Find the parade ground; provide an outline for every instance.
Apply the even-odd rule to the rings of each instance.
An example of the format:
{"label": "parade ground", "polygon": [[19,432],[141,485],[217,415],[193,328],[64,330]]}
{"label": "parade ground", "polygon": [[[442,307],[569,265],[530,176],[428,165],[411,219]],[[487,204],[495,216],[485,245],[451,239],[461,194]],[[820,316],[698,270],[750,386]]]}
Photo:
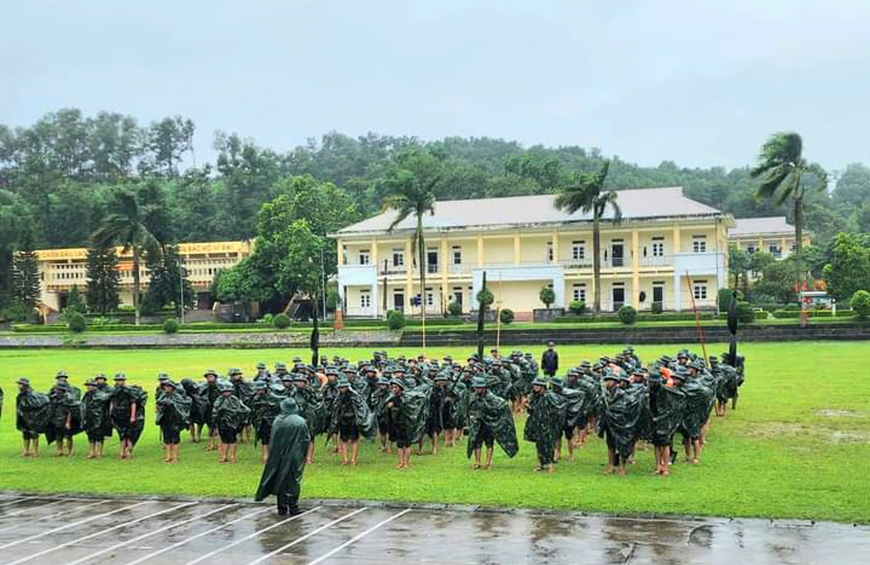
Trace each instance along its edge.
{"label": "parade ground", "polygon": [[34,564],[193,565],[199,563],[220,565],[366,563],[472,564],[483,563],[601,564],[684,563],[726,564],[736,562],[780,564],[865,563],[870,546],[870,527],[842,524],[746,519],[659,519],[586,516],[529,511],[491,512],[430,506],[341,504],[309,500],[298,517],[278,517],[271,506],[243,502],[112,498],[81,498],[24,496],[7,494],[0,497],[0,565]]}
{"label": "parade ground", "polygon": [[[533,473],[535,446],[521,440],[519,455],[510,460],[497,448],[492,471],[471,471],[463,443],[434,455],[412,456],[410,470],[395,471],[396,456],[379,453],[375,445],[363,443],[358,467],[343,467],[338,456],[330,454],[324,437],[317,437],[315,463],[305,468],[302,499],[305,504],[312,500],[374,500],[399,505],[420,503],[481,506],[502,509],[553,510],[627,516],[704,516],[727,519],[753,518],[834,521],[848,525],[870,523],[870,479],[862,471],[870,457],[870,382],[865,375],[870,342],[803,342],[740,345],[746,357],[746,384],[741,388],[739,406],[724,418],[713,417],[707,444],[699,466],[677,461],[669,477],[653,476],[652,451],[638,451],[638,463],[629,467],[627,477],[605,476],[606,449],[602,440],[592,437],[573,462],[561,461],[552,475]],[[240,445],[238,465],[218,465],[216,454],[182,436],[180,464],[163,465],[157,427],[153,423],[153,395],[158,371],[198,379],[206,368],[241,367],[250,377],[257,362],[291,361],[295,355],[311,357],[308,350],[225,350],[104,351],[100,350],[0,351],[4,371],[5,406],[0,424],[0,491],[70,496],[157,496],[252,500],[262,469],[254,444]],[[54,446],[42,445],[39,459],[19,458],[20,438],[14,424],[15,379],[27,375],[37,390],[47,391],[62,368],[77,387],[96,373],[127,372],[132,384],[141,384],[149,393],[146,428],[131,462],[116,459],[117,439],[108,440],[103,460],[85,460],[85,438],[78,435],[73,458],[56,458]],[[621,350],[622,345],[558,347],[563,368]],[[86,530],[72,529],[35,544],[23,543],[0,552],[0,563],[9,561],[14,549],[18,558],[63,539],[78,539]],[[477,517],[446,517],[444,523],[466,524],[443,540],[428,538],[436,549],[466,543]],[[338,525],[300,543],[312,560],[325,551],[344,526]],[[0,535],[12,536],[1,545],[75,520],[51,518],[13,533],[0,524]],[[687,346],[700,353],[697,344],[638,346],[637,351],[645,362]],[[368,510],[347,520],[369,526],[389,517],[384,510]],[[353,361],[371,356],[371,349],[323,350],[325,355],[341,355]],[[472,348],[430,348],[429,356],[450,355],[465,360]],[[336,510],[331,508],[302,519],[299,524],[327,524]],[[416,516],[430,520],[416,509],[384,530],[392,532]],[[247,533],[267,515],[238,523]],[[31,500],[11,504],[18,512],[42,503]],[[583,520],[575,527],[601,536],[600,523],[585,528]],[[734,542],[736,534],[715,535],[716,543]],[[727,522],[715,522],[714,532],[730,531]],[[176,514],[155,517],[155,529]],[[540,357],[542,345],[522,347]],[[202,512],[205,506],[194,506],[177,513]],[[712,344],[707,353],[719,354],[725,347]],[[429,535],[423,521],[414,535]],[[112,534],[95,540],[111,546]],[[390,350],[391,355],[418,353],[410,350]],[[525,417],[518,416],[517,427],[521,435]],[[33,508],[35,517],[53,510]],[[133,527],[131,537],[145,532]],[[366,537],[356,549],[368,547]],[[819,530],[796,530],[810,535]]]}

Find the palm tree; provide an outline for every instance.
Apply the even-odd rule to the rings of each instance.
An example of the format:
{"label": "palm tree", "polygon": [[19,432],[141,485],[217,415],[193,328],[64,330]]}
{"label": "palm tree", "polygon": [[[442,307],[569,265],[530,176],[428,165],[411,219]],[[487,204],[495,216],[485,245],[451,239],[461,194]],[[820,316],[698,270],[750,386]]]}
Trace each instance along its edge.
{"label": "palm tree", "polygon": [[585,213],[592,213],[593,221],[593,265],[594,295],[593,310],[597,314],[600,310],[600,224],[609,207],[612,211],[612,216],[609,220],[616,224],[620,223],[622,218],[621,210],[617,202],[617,193],[612,190],[603,190],[603,186],[609,170],[610,161],[606,160],[598,173],[590,173],[580,176],[577,186],[565,188],[556,198],[554,204],[557,209],[573,214],[579,210]]}
{"label": "palm tree", "polygon": [[126,189],[115,191],[112,211],[102,220],[100,228],[92,235],[93,244],[98,247],[106,247],[116,244],[122,245],[124,252],[133,251],[133,302],[135,313],[135,325],[140,325],[141,285],[140,265],[143,253],[155,259],[161,255],[161,245],[154,233],[150,218],[159,213],[156,206],[140,204],[135,193]]}
{"label": "palm tree", "polygon": [[806,173],[814,178],[817,184],[814,188],[824,191],[827,187],[827,175],[820,165],[813,163],[808,163],[802,155],[802,140],[799,134],[792,132],[774,134],[762,147],[756,167],[749,172],[754,179],[760,179],[760,184],[757,190],[756,199],[773,199],[776,205],[780,205],[790,198],[792,203],[795,233],[795,249],[794,253],[795,277],[799,297],[802,290],[805,276],[802,264],[803,200],[808,186],[802,180]]}
{"label": "palm tree", "polygon": [[396,216],[386,231],[391,232],[403,221],[413,214],[416,220],[416,226],[412,241],[412,256],[417,257],[416,261],[419,269],[421,296],[422,347],[425,356],[426,341],[425,336],[425,321],[426,301],[425,280],[427,267],[425,259],[425,246],[423,226],[423,216],[427,214],[434,215],[435,198],[433,190],[440,179],[440,174],[425,181],[409,170],[402,169],[396,172],[389,183],[389,192],[384,201],[384,208],[396,211]]}

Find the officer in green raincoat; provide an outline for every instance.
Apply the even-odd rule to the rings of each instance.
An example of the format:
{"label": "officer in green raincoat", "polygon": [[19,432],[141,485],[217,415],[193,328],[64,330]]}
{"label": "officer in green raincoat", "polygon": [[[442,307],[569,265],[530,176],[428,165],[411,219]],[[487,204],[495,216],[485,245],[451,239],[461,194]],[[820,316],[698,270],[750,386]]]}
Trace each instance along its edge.
{"label": "officer in green raincoat", "polygon": [[298,502],[301,490],[301,483],[307,457],[308,449],[311,438],[308,425],[305,419],[299,415],[296,401],[290,397],[281,402],[281,412],[273,423],[268,460],[263,471],[259,487],[254,500],[261,501],[273,493],[277,498],[278,515],[296,515],[300,513]]}

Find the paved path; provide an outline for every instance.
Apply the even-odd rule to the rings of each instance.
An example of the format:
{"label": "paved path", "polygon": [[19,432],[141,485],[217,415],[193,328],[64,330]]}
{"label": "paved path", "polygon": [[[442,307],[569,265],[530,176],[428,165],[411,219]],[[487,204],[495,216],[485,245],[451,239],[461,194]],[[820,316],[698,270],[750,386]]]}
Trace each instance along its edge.
{"label": "paved path", "polygon": [[271,506],[244,503],[141,500],[18,497],[0,494],[0,565],[34,564],[193,565],[197,563],[227,565],[352,563],[373,564],[388,563],[464,564],[481,563],[616,564],[664,563],[867,564],[870,553],[870,527],[826,523],[750,520],[671,520],[543,515],[530,512],[504,513],[436,511],[408,508],[309,506],[300,517],[278,518]]}

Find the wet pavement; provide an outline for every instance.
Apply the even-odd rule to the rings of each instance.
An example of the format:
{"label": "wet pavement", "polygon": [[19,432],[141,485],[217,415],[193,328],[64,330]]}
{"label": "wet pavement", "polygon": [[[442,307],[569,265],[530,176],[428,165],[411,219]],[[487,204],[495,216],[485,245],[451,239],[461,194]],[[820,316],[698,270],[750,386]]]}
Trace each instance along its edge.
{"label": "wet pavement", "polygon": [[870,527],[842,524],[787,521],[709,519],[705,520],[596,517],[523,511],[496,513],[374,506],[311,505],[300,516],[279,518],[271,506],[243,502],[106,499],[0,495],[0,565],[34,564],[193,565],[197,563],[224,565],[354,563],[486,564],[491,563],[614,564],[757,563],[784,564],[870,563]]}

